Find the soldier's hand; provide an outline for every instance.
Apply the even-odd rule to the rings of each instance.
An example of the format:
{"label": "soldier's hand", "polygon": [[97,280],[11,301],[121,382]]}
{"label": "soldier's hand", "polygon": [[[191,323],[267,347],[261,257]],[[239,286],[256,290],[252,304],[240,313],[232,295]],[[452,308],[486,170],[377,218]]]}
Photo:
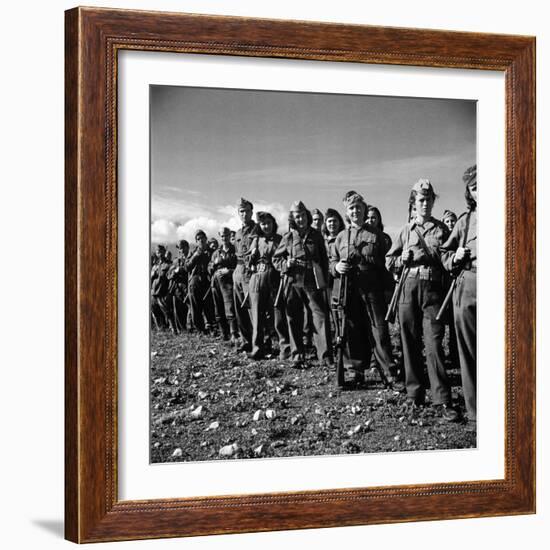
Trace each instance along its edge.
{"label": "soldier's hand", "polygon": [[404,249],[402,254],[401,257],[402,262],[404,265],[408,265],[412,259],[413,255],[413,253],[412,249],[408,248]]}
{"label": "soldier's hand", "polygon": [[465,247],[458,247],[453,260],[453,263],[457,264],[461,263],[469,258],[471,252],[469,248]]}
{"label": "soldier's hand", "polygon": [[345,274],[350,270],[350,266],[348,262],[346,260],[342,259],[336,264],[335,268],[337,272],[341,274]]}
{"label": "soldier's hand", "polygon": [[287,268],[290,268],[296,265],[296,260],[292,258],[288,258],[286,262],[287,266]]}

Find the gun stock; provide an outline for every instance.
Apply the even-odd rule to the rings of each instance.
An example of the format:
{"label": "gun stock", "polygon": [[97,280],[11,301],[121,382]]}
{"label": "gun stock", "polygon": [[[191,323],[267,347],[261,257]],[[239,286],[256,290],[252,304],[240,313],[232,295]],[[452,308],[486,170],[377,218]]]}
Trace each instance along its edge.
{"label": "gun stock", "polygon": [[457,279],[455,278],[454,277],[447,293],[439,311],[436,316],[436,321],[440,321],[448,306],[451,300],[454,290],[456,286]]}
{"label": "gun stock", "polygon": [[386,322],[394,323],[396,315],[397,308],[404,283],[408,275],[410,268],[406,267],[402,270],[399,281],[394,290],[385,318]]}

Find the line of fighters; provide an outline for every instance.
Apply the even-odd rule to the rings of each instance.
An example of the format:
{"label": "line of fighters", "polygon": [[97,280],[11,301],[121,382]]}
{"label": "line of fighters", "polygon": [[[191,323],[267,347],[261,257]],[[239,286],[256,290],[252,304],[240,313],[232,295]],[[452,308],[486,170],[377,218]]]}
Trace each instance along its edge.
{"label": "line of fighters", "polygon": [[[198,229],[192,250],[186,240],[179,240],[177,257],[172,260],[164,245],[158,245],[152,260],[151,281],[152,321],[158,330],[216,332],[255,361],[276,354],[299,369],[312,360],[305,354],[311,345],[320,363],[345,367],[345,378],[360,385],[373,356],[381,378],[387,385],[406,392],[410,406],[425,406],[426,390],[430,388],[431,404],[445,421],[465,420],[476,425],[476,363],[477,173],[475,165],[467,169],[462,177],[465,187],[465,212],[458,217],[447,209],[440,221],[431,215],[437,195],[430,181],[422,178],[413,185],[409,197],[409,218],[393,242],[384,229],[381,213],[356,191],[348,191],[343,198],[345,221],[336,209],[329,208],[324,214],[317,209],[310,210],[299,200],[290,206],[287,231],[281,235],[275,219],[270,212],[257,212],[253,222],[253,204],[242,197],[236,208],[242,225],[235,233],[224,226],[219,231],[220,242]],[[466,416],[452,401],[450,381],[445,367],[444,336],[448,324],[451,361],[460,365]],[[398,323],[403,359],[403,378],[392,356],[388,322]]]}

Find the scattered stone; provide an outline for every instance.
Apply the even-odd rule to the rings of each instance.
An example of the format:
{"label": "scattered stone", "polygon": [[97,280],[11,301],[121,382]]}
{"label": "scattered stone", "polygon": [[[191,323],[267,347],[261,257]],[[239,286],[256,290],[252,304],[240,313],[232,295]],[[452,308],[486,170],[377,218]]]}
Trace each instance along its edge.
{"label": "scattered stone", "polygon": [[285,445],[285,442],[280,440],[278,440],[273,442],[272,441],[271,446],[272,448],[276,448],[281,447]]}
{"label": "scattered stone", "polygon": [[276,413],[275,410],[271,409],[268,409],[265,414],[267,418],[271,420],[275,418],[276,417]]}
{"label": "scattered stone", "polygon": [[158,354],[158,352],[156,351],[152,352],[151,355],[152,357],[156,357]]}
{"label": "scattered stone", "polygon": [[183,453],[182,449],[181,448],[177,448],[173,451],[172,456],[173,458],[177,458],[182,457]]}
{"label": "scattered stone", "polygon": [[204,391],[199,391],[198,395],[199,399],[205,399],[208,395],[208,393]]}
{"label": "scattered stone", "polygon": [[397,435],[393,437],[394,441],[399,441],[401,437],[400,435]]}
{"label": "scattered stone", "polygon": [[197,371],[192,373],[192,377],[196,379],[202,377],[202,373],[201,371]]}
{"label": "scattered stone", "polygon": [[258,456],[259,455],[261,454],[263,449],[263,445],[259,445],[258,447],[254,448],[254,454]]}
{"label": "scattered stone", "polygon": [[222,456],[232,456],[238,449],[238,445],[235,443],[222,447],[219,451],[219,455]]}
{"label": "scattered stone", "polygon": [[365,423],[365,428],[368,430],[372,430],[374,424],[374,420],[371,418],[372,419],[368,419]]}
{"label": "scattered stone", "polygon": [[153,448],[159,448],[160,446],[160,442],[156,441],[158,442],[155,442],[153,446],[155,447]]}
{"label": "scattered stone", "polygon": [[295,389],[291,392],[292,396],[296,396],[298,395],[298,391],[299,390]]}
{"label": "scattered stone", "polygon": [[405,420],[405,416],[401,416],[398,420],[399,422],[403,422]]}
{"label": "scattered stone", "polygon": [[290,422],[293,426],[294,425],[298,422],[299,418],[296,416],[295,416],[291,418]]}
{"label": "scattered stone", "polygon": [[362,428],[362,426],[361,425],[357,425],[346,433],[350,436],[352,436],[360,432]]}
{"label": "scattered stone", "polygon": [[259,433],[258,432],[254,427],[251,431],[251,434],[255,436]]}
{"label": "scattered stone", "polygon": [[213,421],[206,429],[206,431],[213,430],[214,430],[218,429],[219,425],[219,422],[217,421]]}
{"label": "scattered stone", "polygon": [[203,415],[203,409],[202,404],[195,409],[190,412],[190,417],[194,419],[198,419],[202,417]]}
{"label": "scattered stone", "polygon": [[181,354],[177,354],[179,355],[176,355],[175,359],[180,359],[184,356]]}
{"label": "scattered stone", "polygon": [[165,377],[159,377],[154,380],[154,384],[164,384],[166,382],[167,378]]}
{"label": "scattered stone", "polygon": [[254,413],[253,418],[254,421],[258,421],[262,418],[263,412],[263,411],[259,409]]}

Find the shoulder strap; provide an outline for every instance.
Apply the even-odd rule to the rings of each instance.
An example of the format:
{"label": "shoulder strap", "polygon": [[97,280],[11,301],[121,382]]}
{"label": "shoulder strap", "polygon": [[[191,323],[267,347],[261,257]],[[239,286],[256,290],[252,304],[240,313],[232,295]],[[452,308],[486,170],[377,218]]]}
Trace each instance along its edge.
{"label": "shoulder strap", "polygon": [[462,247],[464,248],[466,245],[468,237],[470,222],[471,215],[471,211],[468,211],[467,215],[466,213],[466,224],[465,231],[463,239]]}
{"label": "shoulder strap", "polygon": [[439,263],[441,263],[441,261],[440,257],[432,252],[425,241],[424,238],[417,225],[416,226],[415,224],[414,229],[419,238],[419,241],[422,248],[428,257],[429,257],[435,260]]}

